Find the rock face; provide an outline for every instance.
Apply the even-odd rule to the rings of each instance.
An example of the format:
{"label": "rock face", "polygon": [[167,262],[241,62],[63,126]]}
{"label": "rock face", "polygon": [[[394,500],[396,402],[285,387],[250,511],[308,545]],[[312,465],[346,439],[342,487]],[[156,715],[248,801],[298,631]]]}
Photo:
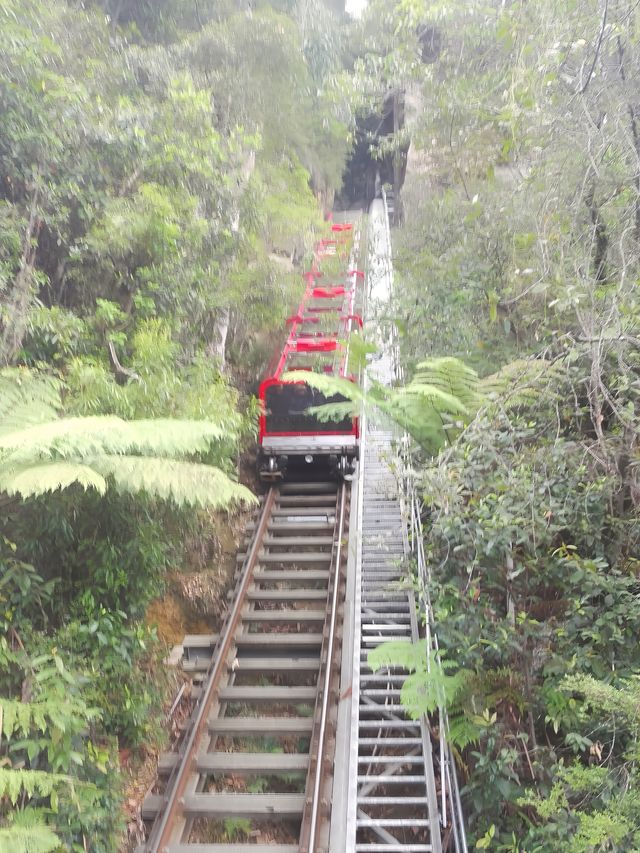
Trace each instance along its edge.
{"label": "rock face", "polygon": [[373,157],[371,152],[372,144],[402,130],[405,123],[405,92],[401,90],[390,91],[383,104],[381,112],[371,114],[358,120],[354,148],[344,178],[340,201],[345,207],[353,203],[362,202],[367,204],[380,195],[380,187],[384,184],[392,186],[397,197],[404,182],[406,166],[406,159],[408,143],[401,145],[397,151],[389,151],[380,159]]}

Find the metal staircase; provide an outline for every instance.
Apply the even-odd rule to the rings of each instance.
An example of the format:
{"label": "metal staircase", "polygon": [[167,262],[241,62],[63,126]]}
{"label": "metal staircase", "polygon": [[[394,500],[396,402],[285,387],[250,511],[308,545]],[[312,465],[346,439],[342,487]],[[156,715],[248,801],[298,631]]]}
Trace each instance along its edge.
{"label": "metal staircase", "polygon": [[397,668],[386,668],[373,673],[368,664],[368,653],[382,643],[392,640],[418,640],[418,628],[413,591],[407,587],[407,541],[392,453],[393,433],[387,429],[369,426],[364,437],[363,475],[361,482],[361,542],[356,581],[356,646],[354,653],[352,724],[352,743],[357,747],[357,764],[348,827],[354,838],[347,841],[346,849],[369,853],[376,851],[406,851],[410,853],[441,853],[438,806],[430,735],[426,721],[409,720],[400,703],[400,691],[407,672]]}
{"label": "metal staircase", "polygon": [[[416,642],[421,636],[433,651],[437,666],[437,643],[429,598],[429,580],[424,553],[419,500],[416,494],[407,454],[407,439],[397,427],[371,424],[364,414],[361,424],[361,449],[353,529],[360,529],[350,566],[351,604],[353,616],[351,651],[352,668],[348,721],[350,729],[341,742],[348,755],[347,779],[337,793],[346,792],[345,823],[336,818],[335,825],[345,831],[335,832],[331,852],[360,853],[444,853],[467,853],[463,815],[453,759],[444,738],[440,738],[433,749],[429,719],[411,720],[401,706],[401,689],[408,673],[397,666],[372,671],[368,653],[389,640]],[[367,324],[378,331],[379,354],[367,373],[386,386],[401,380],[393,330],[385,319],[393,286],[393,274],[387,204],[386,198],[371,205],[369,228]],[[449,729],[445,709],[441,708],[434,723],[441,734]],[[420,599],[418,608],[413,589],[416,581]]]}

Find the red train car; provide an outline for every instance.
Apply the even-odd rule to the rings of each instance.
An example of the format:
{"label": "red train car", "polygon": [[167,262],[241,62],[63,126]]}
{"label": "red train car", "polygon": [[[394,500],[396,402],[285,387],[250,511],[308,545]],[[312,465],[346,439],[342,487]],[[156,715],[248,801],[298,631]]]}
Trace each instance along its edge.
{"label": "red train car", "polygon": [[[293,370],[311,371],[354,380],[348,373],[348,340],[353,329],[362,326],[362,320],[356,312],[358,289],[364,277],[362,272],[349,268],[353,223],[341,223],[332,225],[332,238],[322,240],[316,245],[312,269],[304,275],[305,291],[296,313],[287,320],[290,328],[283,350],[259,388],[261,411],[259,426],[259,467],[261,479],[268,481],[282,479],[294,470],[307,470],[308,466],[327,467],[331,473],[346,475],[350,473],[358,452],[358,419],[350,417],[321,421],[308,409],[329,402],[345,401],[341,395],[327,396],[303,381],[295,382],[283,380],[283,376]],[[323,265],[336,267],[336,258],[343,261],[343,273],[329,277],[323,272]]]}

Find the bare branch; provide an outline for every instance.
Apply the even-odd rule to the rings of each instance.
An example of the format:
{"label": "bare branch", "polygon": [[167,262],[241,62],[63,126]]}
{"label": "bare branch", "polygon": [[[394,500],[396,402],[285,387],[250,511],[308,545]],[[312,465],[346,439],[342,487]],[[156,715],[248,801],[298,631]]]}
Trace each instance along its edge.
{"label": "bare branch", "polygon": [[579,91],[581,95],[585,93],[591,81],[600,52],[605,32],[608,12],[608,0],[605,0],[603,13],[600,31],[594,54],[593,60],[586,80]]}

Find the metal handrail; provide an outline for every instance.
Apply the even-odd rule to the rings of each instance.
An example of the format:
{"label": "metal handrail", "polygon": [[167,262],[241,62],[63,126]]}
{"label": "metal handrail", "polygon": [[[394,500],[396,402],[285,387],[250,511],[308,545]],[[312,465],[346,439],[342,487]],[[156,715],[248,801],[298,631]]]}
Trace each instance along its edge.
{"label": "metal handrail", "polygon": [[[431,579],[424,549],[424,534],[420,511],[420,505],[412,470],[411,436],[405,431],[401,439],[398,453],[400,494],[407,523],[409,553],[415,559],[419,584],[420,602],[424,611],[426,640],[429,656],[427,663],[428,672],[433,661],[437,667],[441,667],[439,648],[430,596]],[[445,702],[443,696],[439,704],[440,755],[441,823],[443,828],[451,826],[455,853],[468,853],[460,792],[453,753],[448,743],[449,725]],[[392,332],[392,344],[396,377],[399,384],[404,384],[404,373],[401,365],[397,336],[393,327]],[[385,217],[385,229],[389,247],[391,243],[386,194],[383,187],[382,194]],[[389,274],[392,281],[392,266],[389,260]]]}

